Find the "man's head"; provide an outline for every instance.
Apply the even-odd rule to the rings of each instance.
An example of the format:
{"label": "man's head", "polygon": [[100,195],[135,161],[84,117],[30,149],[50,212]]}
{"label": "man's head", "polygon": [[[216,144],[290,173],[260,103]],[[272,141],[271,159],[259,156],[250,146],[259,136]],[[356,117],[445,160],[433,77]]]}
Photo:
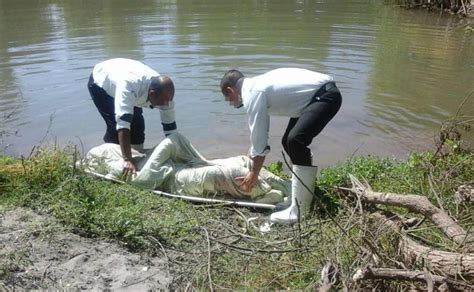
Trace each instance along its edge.
{"label": "man's head", "polygon": [[159,106],[168,105],[171,100],[172,102],[174,95],[174,85],[171,79],[167,76],[162,75],[158,77],[154,77],[151,82],[149,89],[148,98],[150,102],[153,106]]}
{"label": "man's head", "polygon": [[241,89],[241,83],[238,81],[245,76],[238,70],[232,69],[225,73],[222,79],[220,84],[221,90],[226,100],[232,105],[237,108],[242,106]]}

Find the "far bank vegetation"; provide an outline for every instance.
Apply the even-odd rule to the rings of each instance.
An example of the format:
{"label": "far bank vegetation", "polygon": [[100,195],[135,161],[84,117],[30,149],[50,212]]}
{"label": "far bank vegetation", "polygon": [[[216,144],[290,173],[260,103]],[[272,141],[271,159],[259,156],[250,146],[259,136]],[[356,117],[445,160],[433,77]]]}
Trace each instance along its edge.
{"label": "far bank vegetation", "polygon": [[438,10],[470,17],[474,16],[474,1],[470,0],[396,0],[395,2],[399,3],[402,6],[408,8],[419,8],[417,7],[425,8],[431,10]]}

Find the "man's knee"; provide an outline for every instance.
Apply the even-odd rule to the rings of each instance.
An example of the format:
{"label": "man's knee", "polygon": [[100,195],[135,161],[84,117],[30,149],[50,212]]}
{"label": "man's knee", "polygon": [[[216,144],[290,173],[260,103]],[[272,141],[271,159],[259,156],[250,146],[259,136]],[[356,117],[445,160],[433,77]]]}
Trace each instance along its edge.
{"label": "man's knee", "polygon": [[286,151],[290,157],[293,164],[308,166],[311,166],[312,162],[312,155],[310,149],[307,147],[309,143],[307,143],[303,135],[289,135],[286,142],[287,146],[287,150]]}

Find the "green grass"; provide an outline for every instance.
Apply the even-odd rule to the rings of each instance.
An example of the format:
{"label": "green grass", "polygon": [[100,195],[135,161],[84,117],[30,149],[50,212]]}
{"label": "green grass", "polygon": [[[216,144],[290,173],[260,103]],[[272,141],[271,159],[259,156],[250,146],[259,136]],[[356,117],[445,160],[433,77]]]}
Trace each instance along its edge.
{"label": "green grass", "polygon": [[[393,259],[397,258],[396,239],[397,235],[382,228],[356,212],[354,200],[337,190],[336,186],[350,187],[349,173],[366,180],[377,191],[426,195],[435,205],[440,204],[467,229],[473,226],[472,207],[454,204],[453,195],[459,184],[474,182],[474,157],[471,151],[453,151],[435,158],[432,153],[414,153],[406,160],[370,156],[356,158],[340,165],[322,170],[318,182],[317,192],[322,198],[316,205],[316,214],[298,226],[275,226],[272,232],[264,234],[257,231],[246,219],[257,216],[263,219],[269,212],[222,206],[198,205],[175,199],[170,199],[128,186],[95,179],[71,167],[76,156],[70,149],[56,150],[41,149],[28,159],[5,157],[0,158],[0,209],[27,207],[39,213],[53,216],[67,228],[84,236],[111,239],[134,251],[160,254],[161,248],[157,241],[167,248],[184,252],[180,262],[175,264],[175,288],[189,283],[196,288],[207,288],[210,284],[209,273],[214,288],[251,289],[294,289],[317,287],[321,268],[330,260],[338,265],[342,281],[348,285],[354,271],[368,263],[369,257],[363,253],[368,249],[367,240],[379,249],[384,264],[389,267]],[[455,250],[455,246],[449,243],[441,232],[429,224],[424,224],[413,234],[442,247]],[[282,163],[268,166],[272,172],[282,175]],[[8,269],[0,266],[0,279],[8,274]],[[406,210],[380,207],[392,211],[402,212],[410,216]]]}

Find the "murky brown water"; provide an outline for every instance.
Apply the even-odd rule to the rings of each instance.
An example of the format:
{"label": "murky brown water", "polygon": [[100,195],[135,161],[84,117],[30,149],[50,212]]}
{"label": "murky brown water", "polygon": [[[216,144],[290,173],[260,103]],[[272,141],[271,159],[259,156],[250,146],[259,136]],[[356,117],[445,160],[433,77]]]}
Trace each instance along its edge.
{"label": "murky brown water", "polygon": [[[232,109],[222,98],[218,85],[223,72],[231,68],[238,68],[249,77],[279,67],[302,67],[334,75],[343,94],[344,102],[340,112],[321,135],[313,142],[312,148],[318,165],[328,165],[355,155],[373,154],[402,156],[412,150],[430,147],[441,122],[454,114],[462,101],[474,88],[474,33],[462,29],[463,20],[453,16],[435,14],[422,11],[407,11],[375,1],[293,1],[283,0],[261,1],[194,1],[190,0],[162,1],[100,1],[96,0],[70,1],[0,0],[0,117],[3,134],[0,147],[8,154],[28,154],[33,146],[43,141],[82,144],[85,150],[100,143],[105,127],[88,94],[86,82],[94,64],[107,58],[126,57],[141,60],[160,72],[172,76],[176,85],[177,120],[180,132],[187,136],[204,155],[210,158],[229,156],[246,153],[248,145],[248,130],[243,110]],[[163,138],[158,111],[145,111],[147,146],[152,146]],[[288,119],[271,118],[271,160],[281,160],[280,138]],[[473,113],[473,100],[463,107]]]}

